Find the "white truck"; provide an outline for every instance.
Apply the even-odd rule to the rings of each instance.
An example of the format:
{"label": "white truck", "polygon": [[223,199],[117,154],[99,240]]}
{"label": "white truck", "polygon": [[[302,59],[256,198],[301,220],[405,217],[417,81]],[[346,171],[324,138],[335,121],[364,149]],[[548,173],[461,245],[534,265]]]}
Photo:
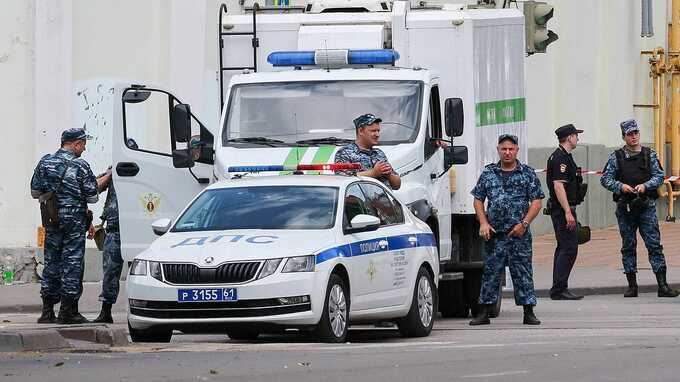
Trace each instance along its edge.
{"label": "white truck", "polygon": [[[520,160],[526,160],[526,124],[524,72],[524,17],[519,9],[469,9],[465,6],[448,4],[431,6],[401,1],[365,1],[314,1],[301,8],[280,7],[260,8],[256,5],[232,16],[223,5],[220,10],[219,57],[221,119],[218,126],[207,128],[196,119],[189,106],[165,90],[132,83],[115,87],[115,96],[122,104],[114,110],[114,180],[119,202],[123,257],[129,262],[155,239],[149,223],[158,218],[175,218],[181,208],[209,183],[244,175],[227,171],[229,166],[318,164],[333,163],[335,151],[355,138],[352,119],[367,112],[383,118],[380,146],[403,181],[397,194],[417,216],[428,224],[437,238],[440,264],[439,308],[444,317],[465,317],[476,311],[481,279],[483,241],[479,240],[471,190],[484,165],[497,161],[496,139],[500,133],[516,134],[520,140]],[[442,147],[438,140],[454,141],[461,146]]]}

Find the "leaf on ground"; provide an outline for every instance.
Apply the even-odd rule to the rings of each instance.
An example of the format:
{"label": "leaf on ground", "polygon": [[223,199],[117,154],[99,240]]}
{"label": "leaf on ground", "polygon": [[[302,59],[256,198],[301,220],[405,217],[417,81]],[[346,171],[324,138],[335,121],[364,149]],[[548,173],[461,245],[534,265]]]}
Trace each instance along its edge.
{"label": "leaf on ground", "polygon": [[218,374],[218,371],[214,369],[210,369],[210,374]]}
{"label": "leaf on ground", "polygon": [[298,362],[297,365],[301,367],[309,367],[311,364],[311,362]]}
{"label": "leaf on ground", "polygon": [[59,367],[64,365],[64,362],[58,362],[53,366],[58,367]]}

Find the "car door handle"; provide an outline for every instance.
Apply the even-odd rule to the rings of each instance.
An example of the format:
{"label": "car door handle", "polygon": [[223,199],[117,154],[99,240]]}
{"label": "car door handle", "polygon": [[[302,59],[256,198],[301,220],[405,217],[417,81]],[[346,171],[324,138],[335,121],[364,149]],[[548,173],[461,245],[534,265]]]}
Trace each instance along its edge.
{"label": "car door handle", "polygon": [[388,246],[388,241],[386,240],[380,240],[378,243],[379,246],[384,249],[385,248]]}
{"label": "car door handle", "polygon": [[116,167],[116,171],[119,176],[124,177],[131,177],[136,175],[139,171],[139,167],[136,163],[132,162],[119,162]]}
{"label": "car door handle", "polygon": [[415,236],[410,236],[408,239],[408,240],[411,244],[412,245],[416,245],[417,243],[417,237]]}

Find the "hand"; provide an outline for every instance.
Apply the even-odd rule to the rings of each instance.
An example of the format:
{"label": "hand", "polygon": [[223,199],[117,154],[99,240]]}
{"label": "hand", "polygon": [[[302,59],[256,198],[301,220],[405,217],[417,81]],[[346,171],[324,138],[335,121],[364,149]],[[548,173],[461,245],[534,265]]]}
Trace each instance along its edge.
{"label": "hand", "polygon": [[565,213],[566,223],[566,228],[569,230],[573,230],[575,229],[577,224],[575,219],[573,216],[573,215],[570,210],[569,211]]}
{"label": "hand", "polygon": [[88,229],[87,238],[87,239],[91,239],[90,240],[94,238],[95,232],[94,226],[91,224]]}
{"label": "hand", "polygon": [[383,176],[391,174],[392,170],[392,167],[387,163],[382,161],[378,161],[374,166],[373,171],[374,169],[374,173],[376,173],[377,177]]}
{"label": "hand", "polygon": [[626,184],[623,184],[622,188],[622,192],[625,193],[636,193],[635,189],[632,187]]}
{"label": "hand", "polygon": [[634,190],[638,193],[641,194],[645,193],[646,189],[646,187],[642,184],[638,184],[640,185],[635,186]]}
{"label": "hand", "polygon": [[492,234],[496,232],[492,226],[490,224],[486,223],[482,223],[481,225],[480,223],[479,236],[481,237],[486,241],[487,241],[491,238]]}
{"label": "hand", "polygon": [[524,235],[526,231],[526,229],[521,223],[517,223],[508,234],[508,236],[513,237],[520,237]]}

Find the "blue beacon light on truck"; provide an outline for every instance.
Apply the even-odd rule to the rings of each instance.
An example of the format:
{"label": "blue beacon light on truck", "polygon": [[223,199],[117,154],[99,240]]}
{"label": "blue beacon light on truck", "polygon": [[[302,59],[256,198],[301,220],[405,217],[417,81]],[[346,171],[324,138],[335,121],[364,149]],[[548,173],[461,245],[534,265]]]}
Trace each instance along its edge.
{"label": "blue beacon light on truck", "polygon": [[[275,67],[290,66],[323,66],[327,64],[329,55],[337,56],[345,54],[344,65],[393,65],[401,57],[397,51],[390,49],[378,49],[376,50],[330,50],[308,51],[289,51],[273,52],[268,56],[267,61]],[[337,62],[332,63],[337,65]]]}

